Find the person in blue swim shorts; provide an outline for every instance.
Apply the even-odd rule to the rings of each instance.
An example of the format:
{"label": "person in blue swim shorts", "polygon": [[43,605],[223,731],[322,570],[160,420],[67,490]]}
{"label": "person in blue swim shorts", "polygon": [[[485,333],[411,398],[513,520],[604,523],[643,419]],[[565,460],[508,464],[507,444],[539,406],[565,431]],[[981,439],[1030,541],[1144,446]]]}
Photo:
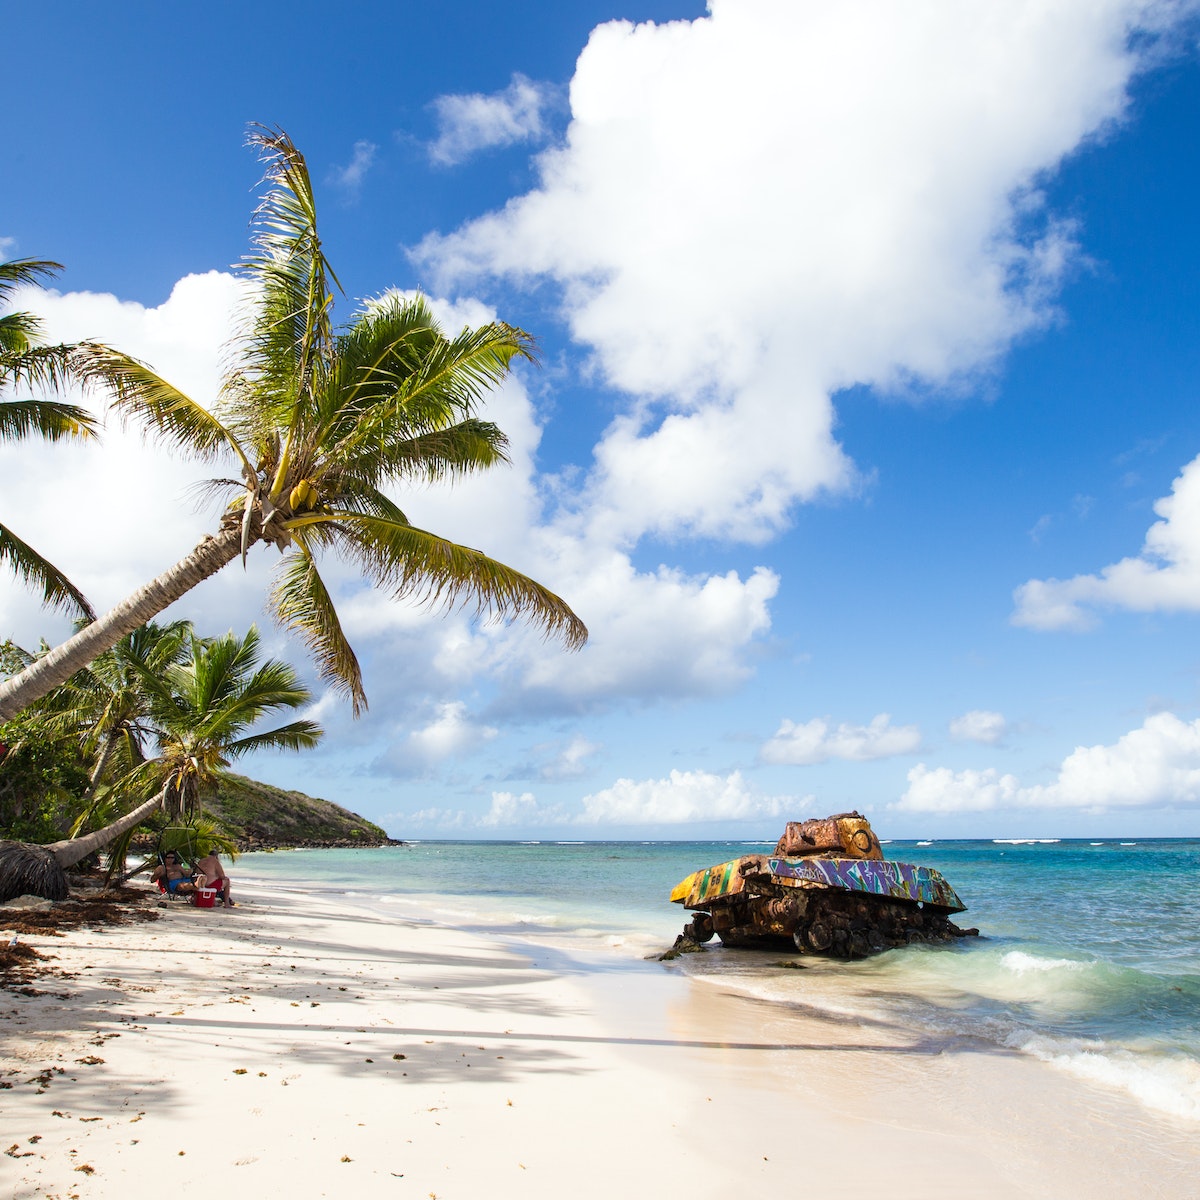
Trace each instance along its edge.
{"label": "person in blue swim shorts", "polygon": [[163,855],[163,863],[154,869],[151,876],[153,880],[160,881],[165,890],[172,895],[180,895],[191,894],[197,890],[191,876],[184,868],[175,852],[168,852]]}

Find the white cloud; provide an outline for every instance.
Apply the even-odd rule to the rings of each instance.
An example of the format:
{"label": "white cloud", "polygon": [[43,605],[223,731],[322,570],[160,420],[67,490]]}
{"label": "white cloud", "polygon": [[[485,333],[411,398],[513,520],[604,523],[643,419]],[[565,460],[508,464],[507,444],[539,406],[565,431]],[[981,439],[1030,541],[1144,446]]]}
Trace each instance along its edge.
{"label": "white cloud", "polygon": [[[146,444],[140,429],[126,429],[110,418],[99,444],[48,446],[34,441],[0,444],[0,507],[17,532],[69,575],[102,611],[184,556],[215,523],[212,512],[197,511],[192,485],[214,474],[212,466],[187,460],[167,449]],[[15,299],[20,307],[39,314],[48,341],[103,340],[145,361],[198,402],[210,406],[218,390],[219,347],[230,335],[241,288],[231,275],[213,272],[181,278],[162,305],[147,307],[103,294],[22,290]],[[236,623],[243,629],[259,616],[268,561],[255,555],[248,574],[233,568],[192,595],[192,614],[203,629],[220,630]],[[69,632],[66,623],[39,606],[31,593],[0,578],[0,629],[34,645],[42,634]],[[100,397],[70,397],[96,410]]]}
{"label": "white cloud", "polygon": [[737,771],[724,777],[701,771],[672,771],[667,778],[637,781],[626,778],[618,779],[611,787],[585,797],[580,822],[607,825],[683,824],[697,822],[777,817],[796,806],[793,798],[760,796],[753,793]]}
{"label": "white cloud", "polygon": [[[396,497],[413,522],[482,549],[554,588],[585,618],[593,637],[584,653],[572,656],[518,624],[506,629],[405,605],[367,586],[336,560],[321,564],[352,643],[364,658],[368,691],[377,712],[416,714],[431,701],[449,702],[483,675],[498,680],[510,710],[567,703],[579,708],[629,697],[709,695],[735,688],[748,677],[747,651],[770,627],[769,604],[779,585],[774,573],[691,575],[665,565],[652,573],[636,570],[627,552],[614,546],[600,522],[547,508],[534,461],[542,431],[525,387],[517,376],[489,396],[485,414],[509,434],[512,465],[444,487],[421,489]],[[100,447],[0,446],[0,506],[18,532],[71,575],[96,605],[106,609],[175,561],[215,526],[213,511],[195,512],[189,489],[197,481],[234,468],[186,462],[144,444],[139,432],[109,428]],[[99,294],[26,291],[21,306],[41,314],[53,339],[99,338],[135,354],[204,404],[216,396],[223,345],[230,335],[240,287],[234,276],[214,272],[182,279],[164,304],[151,308]],[[276,556],[254,549],[246,572],[234,565],[194,591],[179,606],[205,629],[243,628],[260,619]],[[0,587],[0,630],[25,644],[65,636],[67,624],[41,608],[33,594],[14,585]],[[494,312],[476,301],[434,302],[435,312],[451,331],[493,319]],[[79,497],[86,495],[88,524],[79,520]],[[388,664],[404,661],[401,675]]]}
{"label": "white cloud", "polygon": [[1127,84],[1141,64],[1130,39],[1179,13],[1180,6],[1146,0],[936,0],[909,6],[886,0],[713,0],[707,18],[660,25],[614,21],[594,29],[571,82],[571,122],[564,145],[541,155],[539,188],[448,236],[429,237],[414,254],[448,281],[486,273],[561,284],[573,336],[591,348],[606,380],[639,399],[599,444],[588,498],[611,540],[634,539],[649,531],[761,540],[781,528],[794,502],[854,485],[854,471],[833,436],[832,393],[852,383],[899,388],[914,380],[942,384],[989,365],[1019,335],[1051,319],[1053,292],[1076,253],[1073,229],[1044,211],[1037,183],[1067,155],[1125,113]]}
{"label": "white cloud", "polygon": [[455,757],[465,757],[496,737],[499,731],[495,728],[472,720],[468,716],[466,704],[460,701],[437,704],[435,717],[422,727],[410,731],[402,740],[390,747],[375,764],[376,769],[387,773],[413,775],[428,771]]}
{"label": "white cloud", "polygon": [[541,779],[549,781],[559,781],[579,778],[588,773],[589,761],[602,747],[580,734],[576,734],[563,746],[557,748],[553,758],[542,766],[539,772]]}
{"label": "white cloud", "polygon": [[483,828],[513,828],[564,824],[567,820],[559,806],[541,806],[532,793],[493,792],[489,810],[479,818],[478,825]]}
{"label": "white cloud", "polygon": [[954,740],[978,742],[984,744],[996,744],[1001,741],[1007,731],[1007,721],[1001,713],[987,710],[971,710],[949,722],[949,731]]}
{"label": "white cloud", "polygon": [[760,751],[762,761],[775,764],[802,765],[822,763],[834,759],[854,761],[867,761],[915,753],[921,747],[921,733],[917,725],[891,726],[890,714],[883,713],[875,716],[867,726],[844,723],[832,728],[827,719],[815,718],[804,724],[798,724],[785,718],[772,738],[763,745]]}
{"label": "white cloud", "polygon": [[545,133],[542,115],[551,94],[548,86],[534,82],[515,72],[508,87],[492,94],[443,95],[433,102],[439,133],[429,149],[430,160],[443,165],[455,165],[483,149],[541,140]]}
{"label": "white cloud", "polygon": [[328,174],[328,181],[352,195],[359,191],[367,172],[373,164],[378,148],[375,144],[365,140],[355,142],[351,161],[347,166],[334,168]]}
{"label": "white cloud", "polygon": [[17,239],[12,237],[4,237],[0,236],[0,259],[8,259],[14,255],[18,244]]}
{"label": "white cloud", "polygon": [[1014,590],[1015,610],[1011,619],[1014,624],[1040,630],[1084,630],[1096,625],[1095,608],[1114,608],[1135,611],[1200,611],[1200,456],[1187,464],[1173,483],[1171,495],[1158,500],[1153,508],[1161,519],[1150,526],[1140,553],[1103,568],[1098,574],[1082,574],[1067,580],[1030,580]]}
{"label": "white cloud", "polygon": [[1171,713],[1158,713],[1147,718],[1141,727],[1122,736],[1115,744],[1076,748],[1062,763],[1055,781],[1048,785],[1023,786],[1013,774],[1000,774],[996,769],[955,771],[918,764],[908,774],[909,788],[892,808],[906,811],[944,813],[993,811],[1003,809],[1070,809],[1096,812],[1117,809],[1200,806],[1200,719],[1187,723]]}

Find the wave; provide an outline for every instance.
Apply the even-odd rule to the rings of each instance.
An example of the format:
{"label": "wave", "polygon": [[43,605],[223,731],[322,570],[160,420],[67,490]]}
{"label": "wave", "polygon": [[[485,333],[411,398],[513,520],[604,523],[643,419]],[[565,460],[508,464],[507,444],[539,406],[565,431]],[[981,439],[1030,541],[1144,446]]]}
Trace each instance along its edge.
{"label": "wave", "polygon": [[1057,1039],[1034,1034],[1015,1034],[1007,1041],[1011,1047],[1039,1059],[1082,1079],[1122,1090],[1149,1108],[1188,1120],[1200,1121],[1200,1063],[1180,1054],[1144,1055],[1099,1041]]}
{"label": "wave", "polygon": [[1009,951],[1000,958],[1000,965],[1007,970],[1020,974],[1032,972],[1044,972],[1063,969],[1079,970],[1092,967],[1093,963],[1086,961],[1056,958],[1044,958],[1022,951]]}
{"label": "wave", "polygon": [[[1004,845],[1044,845],[1059,844],[1062,840],[1058,838],[1011,838],[1007,839],[992,839],[993,844]],[[1095,845],[1100,843],[1092,843]]]}

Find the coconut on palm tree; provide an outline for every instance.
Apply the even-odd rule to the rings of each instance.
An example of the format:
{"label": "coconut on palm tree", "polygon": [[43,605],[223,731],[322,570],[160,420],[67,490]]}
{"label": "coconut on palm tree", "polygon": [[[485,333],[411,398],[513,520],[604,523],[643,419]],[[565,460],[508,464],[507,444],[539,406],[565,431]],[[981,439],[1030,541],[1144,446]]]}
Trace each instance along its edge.
{"label": "coconut on palm tree", "polygon": [[340,330],[333,323],[335,277],[320,246],[311,181],[303,157],[284,133],[256,127],[249,139],[264,158],[269,189],[257,212],[253,251],[241,266],[252,297],[219,395],[211,411],[129,357],[99,346],[81,349],[72,364],[114,389],[114,405],[194,456],[232,462],[237,478],[212,482],[232,492],[219,529],[173,567],[0,688],[0,720],[72,675],[110,645],[260,542],[275,546],[284,554],[268,605],[279,622],[302,638],[326,683],[349,698],[357,715],[367,703],[358,662],[342,628],[320,565],[330,553],[356,566],[367,578],[399,599],[468,606],[504,617],[522,617],[576,649],[586,640],[587,629],[562,599],[532,579],[482,553],[411,524],[390,493],[407,484],[451,480],[507,462],[505,434],[476,415],[485,394],[507,376],[515,359],[533,357],[529,335],[498,321],[451,336],[440,328],[424,299],[389,295],[367,304]]}
{"label": "coconut on palm tree", "polygon": [[134,802],[135,807],[103,828],[42,847],[0,842],[0,902],[27,891],[53,899],[66,898],[65,869],[122,837],[161,808],[174,818],[195,818],[206,790],[239,758],[258,749],[303,749],[315,746],[324,732],[315,722],[303,718],[264,732],[255,727],[267,715],[304,706],[313,698],[292,667],[275,659],[260,663],[260,638],[254,627],[243,639],[231,634],[206,640],[189,631],[183,656],[162,668],[135,665],[144,686],[149,719],[156,728],[157,753],[134,767],[115,783],[110,795],[115,801]]}
{"label": "coconut on palm tree", "polygon": [[[31,313],[12,311],[0,316],[0,393],[14,386],[55,386],[70,377],[73,347],[40,345],[40,321]],[[69,437],[86,438],[94,436],[94,422],[88,413],[74,405],[43,399],[25,398],[21,399],[0,399],[0,440],[15,440],[37,435],[54,442]],[[5,525],[0,522],[0,563],[5,563],[25,582],[39,588],[46,603],[92,620],[95,614],[84,595],[64,574]],[[24,259],[0,262],[0,304],[6,301],[17,286],[39,282],[62,268],[60,264],[44,260]]]}

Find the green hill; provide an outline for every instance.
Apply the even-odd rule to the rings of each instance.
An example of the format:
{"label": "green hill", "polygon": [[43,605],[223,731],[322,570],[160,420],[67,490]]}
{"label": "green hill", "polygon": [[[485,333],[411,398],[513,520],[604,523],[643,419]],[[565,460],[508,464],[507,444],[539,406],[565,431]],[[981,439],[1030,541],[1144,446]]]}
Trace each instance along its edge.
{"label": "green hill", "polygon": [[399,843],[390,838],[382,828],[338,805],[294,791],[288,791],[232,774],[221,779],[216,792],[205,796],[204,807],[230,827],[241,851],[285,848],[372,847]]}

